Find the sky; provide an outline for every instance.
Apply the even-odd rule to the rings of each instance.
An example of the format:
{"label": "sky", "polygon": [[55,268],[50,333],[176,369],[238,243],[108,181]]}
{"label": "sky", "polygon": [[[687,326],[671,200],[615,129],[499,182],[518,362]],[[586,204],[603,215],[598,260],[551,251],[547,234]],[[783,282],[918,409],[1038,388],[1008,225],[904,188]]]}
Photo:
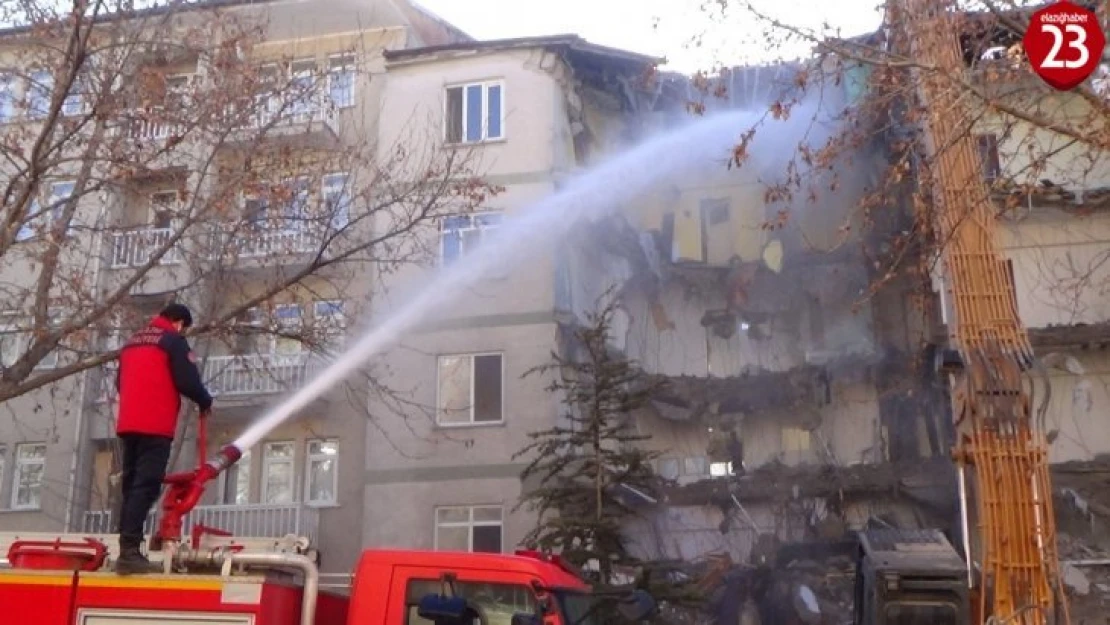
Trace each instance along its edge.
{"label": "sky", "polygon": [[[687,73],[711,69],[717,64],[731,65],[773,60],[780,57],[802,55],[809,47],[796,40],[784,51],[770,50],[761,21],[737,7],[722,12],[719,6],[723,0],[415,0],[421,5],[478,39],[488,39],[574,33],[594,43],[667,58],[665,69]],[[750,0],[756,8],[770,16],[811,31],[836,32],[846,36],[873,31],[879,26],[881,17],[877,7],[882,0]],[[835,30],[823,31],[825,23]]]}

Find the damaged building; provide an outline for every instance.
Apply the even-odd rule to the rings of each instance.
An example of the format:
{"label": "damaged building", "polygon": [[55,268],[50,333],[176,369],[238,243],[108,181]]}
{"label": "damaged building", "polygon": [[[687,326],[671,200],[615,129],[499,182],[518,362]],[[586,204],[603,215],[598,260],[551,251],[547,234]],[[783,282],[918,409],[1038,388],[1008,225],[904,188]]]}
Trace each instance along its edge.
{"label": "damaged building", "polygon": [[[922,373],[918,345],[928,315],[907,296],[913,285],[894,285],[875,298],[868,289],[875,277],[862,240],[877,233],[863,225],[856,208],[886,156],[880,148],[859,153],[852,164],[818,175],[811,184],[824,189],[818,197],[770,198],[767,187],[787,171],[788,161],[803,133],[814,131],[803,121],[769,123],[749,146],[750,159],[740,169],[722,167],[719,154],[706,153],[658,183],[618,216],[586,224],[563,259],[566,272],[559,304],[581,318],[603,293],[616,293],[622,305],[613,346],[667,385],[638,419],[639,429],[661,455],[655,470],[669,485],[664,502],[644,501],[642,520],[628,530],[641,556],[652,559],[694,561],[722,552],[743,563],[772,536],[783,542],[842,536],[846,525],[857,527],[871,519],[898,524],[933,522],[950,514],[944,495],[924,484],[916,497],[940,504],[927,517],[893,493],[914,489],[877,465],[899,464],[918,472],[927,459],[941,454],[945,412],[931,376]],[[735,96],[711,99],[704,114],[752,109],[754,118],[772,102],[779,87],[792,83],[792,68],[753,68],[728,75]],[[670,110],[643,113],[647,129],[673,123]],[[841,105],[857,95],[854,83],[838,91]]]}

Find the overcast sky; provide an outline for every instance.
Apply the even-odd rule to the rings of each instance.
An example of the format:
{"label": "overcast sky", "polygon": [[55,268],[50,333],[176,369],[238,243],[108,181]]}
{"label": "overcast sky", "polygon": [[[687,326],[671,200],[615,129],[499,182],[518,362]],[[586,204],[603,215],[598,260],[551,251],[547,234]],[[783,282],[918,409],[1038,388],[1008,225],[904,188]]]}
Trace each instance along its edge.
{"label": "overcast sky", "polygon": [[[759,25],[747,14],[735,9],[722,17],[715,0],[415,0],[420,4],[475,37],[481,39],[575,33],[594,43],[667,57],[667,69],[688,72],[711,68],[717,61],[728,65],[781,56],[780,52],[770,52]],[[841,30],[841,34],[852,35],[872,31],[879,25],[880,17],[877,6],[881,0],[754,0],[753,4],[768,14],[811,29],[821,29],[824,23]],[[699,35],[704,38],[701,47],[695,47],[690,41]],[[795,43],[789,51],[795,55],[806,49]],[[704,5],[715,7],[711,15],[700,9]]]}

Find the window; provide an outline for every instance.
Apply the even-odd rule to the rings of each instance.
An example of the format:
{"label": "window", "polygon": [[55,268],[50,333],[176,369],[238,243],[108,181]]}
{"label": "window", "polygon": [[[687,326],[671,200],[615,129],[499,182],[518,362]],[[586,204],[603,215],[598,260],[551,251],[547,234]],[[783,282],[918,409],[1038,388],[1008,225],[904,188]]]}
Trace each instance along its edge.
{"label": "window", "polygon": [[453,216],[444,218],[441,225],[441,256],[443,265],[449,264],[473,250],[501,224],[503,215],[499,212],[488,212],[476,214]]}
{"label": "window", "polygon": [[811,448],[811,432],[797,427],[784,427],[782,430],[782,451],[789,453],[795,453],[808,452]]}
{"label": "window", "polygon": [[0,75],[0,123],[8,122],[14,118],[15,114],[15,101],[14,78],[9,74]]}
{"label": "window", "polygon": [[262,478],[262,499],[263,503],[290,503],[294,501],[294,442],[272,442],[265,444],[263,449]]}
{"label": "window", "polygon": [[[62,346],[60,342],[53,350],[44,356],[35,366],[37,368],[52,368],[57,366],[58,362],[58,353]],[[47,323],[50,332],[58,329],[64,321],[64,311],[57,309],[49,309]]]}
{"label": "window", "polygon": [[[37,229],[45,230],[53,225],[53,223],[62,217],[66,206],[66,200],[72,196],[76,185],[73,181],[60,181],[50,185],[45,205],[41,203],[39,197],[32,198],[27,214],[17,233],[17,241],[27,240],[33,236]],[[74,217],[67,226],[67,234],[73,227]]]}
{"label": "window", "polygon": [[317,68],[316,61],[312,59],[293,61],[290,68],[291,75],[290,90],[292,101],[290,109],[296,121],[301,121],[311,116],[320,98],[315,79]]}
{"label": "window", "polygon": [[983,169],[983,174],[986,181],[992,182],[1001,176],[1001,166],[999,153],[997,136],[993,134],[981,134],[976,137],[980,161]]}
{"label": "window", "polygon": [[45,443],[34,443],[16,445],[12,495],[12,508],[24,510],[41,508],[41,492],[43,484],[46,449]]}
{"label": "window", "polygon": [[354,95],[355,61],[353,56],[348,55],[329,57],[328,85],[330,99],[336,108],[347,108],[354,106]]}
{"label": "window", "polygon": [[153,228],[160,229],[168,229],[173,227],[173,222],[178,212],[178,195],[176,191],[160,191],[152,194],[150,199],[151,213],[151,224]]}
{"label": "window", "polygon": [[659,476],[665,479],[673,480],[678,478],[680,473],[678,460],[673,458],[663,458],[657,460],[657,472]]}
{"label": "window", "polygon": [[85,100],[86,86],[88,82],[88,75],[79,75],[73,82],[70,89],[67,93],[62,106],[62,114],[65,116],[75,116],[83,114],[88,111]]}
{"label": "window", "polygon": [[278,354],[298,354],[302,351],[303,345],[301,338],[302,316],[301,306],[297,304],[281,304],[274,307],[274,333],[272,348],[272,352]]}
{"label": "window", "polygon": [[251,452],[248,450],[243,452],[239,460],[225,471],[221,497],[221,504],[227,504],[242,505],[250,502]]}
{"label": "window", "polygon": [[314,319],[320,340],[325,346],[334,348],[340,345],[346,326],[346,319],[344,311],[344,302],[340,300],[319,300],[314,303]]}
{"label": "window", "polygon": [[443,551],[459,551],[500,553],[502,549],[503,510],[501,506],[473,506],[469,507],[440,507],[436,511],[435,549]]}
{"label": "window", "polygon": [[20,328],[15,318],[11,315],[0,316],[0,366],[5,367],[11,366],[24,354],[26,335]]}
{"label": "window", "polygon": [[709,474],[709,465],[708,458],[703,456],[684,457],[684,471],[685,475],[696,476],[704,476]]}
{"label": "window", "polygon": [[31,73],[28,85],[27,106],[29,116],[34,118],[43,117],[49,112],[54,83],[52,74],[45,70],[38,70]]}
{"label": "window", "polygon": [[446,141],[452,144],[481,142],[503,138],[503,83],[495,81],[447,87],[446,92]]}
{"label": "window", "polygon": [[334,230],[341,230],[348,225],[350,218],[350,196],[347,186],[349,176],[345,173],[335,173],[323,176],[322,185],[323,211]]}
{"label": "window", "polygon": [[326,440],[309,440],[307,446],[306,503],[323,504],[331,504],[337,501],[338,474],[337,470],[338,450],[338,441],[334,439]]}
{"label": "window", "polygon": [[438,360],[439,404],[438,423],[442,425],[456,425],[480,423],[494,423],[503,421],[502,398],[502,356],[498,354],[480,354],[476,355],[454,355],[440,356]]}
{"label": "window", "polygon": [[[477,605],[483,612],[485,625],[511,625],[513,614],[521,613],[532,614],[536,613],[535,592],[526,585],[490,582],[478,582],[456,581],[455,590],[460,596]],[[407,619],[405,625],[434,625],[433,621],[425,620],[418,615],[418,603],[427,594],[438,594],[442,591],[440,581],[431,579],[425,580],[412,579],[408,582],[406,592],[406,603]],[[568,625],[575,625],[574,621],[563,620]]]}
{"label": "window", "polygon": [[300,230],[304,228],[309,215],[308,205],[309,199],[309,179],[303,176],[285,179],[282,183],[281,199],[283,206],[284,228],[288,231]]}
{"label": "window", "polygon": [[733,475],[733,465],[731,461],[726,461],[724,462],[711,462],[709,466],[709,473],[711,477],[724,477]]}

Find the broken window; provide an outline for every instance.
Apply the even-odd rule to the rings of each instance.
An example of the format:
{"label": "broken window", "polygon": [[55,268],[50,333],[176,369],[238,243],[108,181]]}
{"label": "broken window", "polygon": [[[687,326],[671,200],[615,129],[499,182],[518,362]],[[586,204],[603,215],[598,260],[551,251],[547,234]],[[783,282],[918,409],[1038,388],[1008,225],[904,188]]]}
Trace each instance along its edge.
{"label": "broken window", "polygon": [[477,248],[483,240],[499,227],[502,221],[502,212],[487,212],[477,214],[461,215],[443,218],[441,229],[441,258],[444,265],[448,264],[454,261]]}
{"label": "broken window", "polygon": [[502,391],[502,354],[477,354],[473,355],[454,355],[440,356],[438,361],[439,399],[437,422],[442,425],[460,425],[478,423],[495,423],[503,420]]}
{"label": "broken window", "polygon": [[997,135],[992,134],[981,134],[976,137],[980,161],[982,166],[984,178],[988,182],[993,182],[1001,176],[1001,168]]}
{"label": "broken window", "polygon": [[503,85],[499,80],[448,87],[446,91],[446,142],[452,144],[473,143],[503,138],[503,108],[502,103]]}

